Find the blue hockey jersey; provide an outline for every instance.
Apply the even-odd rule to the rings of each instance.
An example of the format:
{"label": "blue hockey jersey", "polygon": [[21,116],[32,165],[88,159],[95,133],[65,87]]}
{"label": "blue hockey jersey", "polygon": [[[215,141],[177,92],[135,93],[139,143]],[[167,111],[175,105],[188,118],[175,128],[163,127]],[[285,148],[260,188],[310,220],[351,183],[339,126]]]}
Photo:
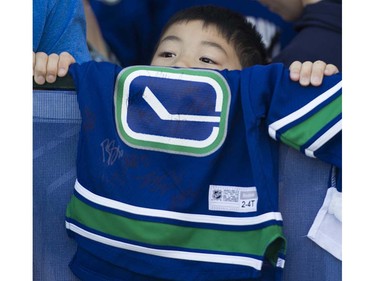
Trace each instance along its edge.
{"label": "blue hockey jersey", "polygon": [[123,277],[126,271],[143,276],[147,280],[240,280],[260,277],[262,268],[267,261],[277,268],[283,268],[286,244],[282,229],[282,217],[278,209],[278,153],[276,140],[282,141],[311,157],[317,157],[341,168],[341,75],[328,76],[321,87],[303,87],[290,80],[288,71],[280,64],[247,68],[241,71],[214,70],[136,66],[123,69],[110,63],[89,62],[81,65],[75,64],[69,70],[75,81],[82,121],[77,160],[77,178],[75,190],[66,212],[66,229],[77,242],[79,256],[84,255],[85,265],[74,258],[70,266],[74,273],[83,280],[137,280]]}

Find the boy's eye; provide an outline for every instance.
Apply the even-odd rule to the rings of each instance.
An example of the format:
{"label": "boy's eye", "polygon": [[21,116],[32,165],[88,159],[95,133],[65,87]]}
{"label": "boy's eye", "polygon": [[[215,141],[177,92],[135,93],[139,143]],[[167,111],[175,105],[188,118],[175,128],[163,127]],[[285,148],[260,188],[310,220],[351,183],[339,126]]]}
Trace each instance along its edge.
{"label": "boy's eye", "polygon": [[170,52],[163,52],[159,54],[160,57],[167,58],[175,57],[176,55],[174,53]]}
{"label": "boy's eye", "polygon": [[205,63],[212,64],[216,64],[216,62],[206,57],[201,57],[200,60],[201,61]]}

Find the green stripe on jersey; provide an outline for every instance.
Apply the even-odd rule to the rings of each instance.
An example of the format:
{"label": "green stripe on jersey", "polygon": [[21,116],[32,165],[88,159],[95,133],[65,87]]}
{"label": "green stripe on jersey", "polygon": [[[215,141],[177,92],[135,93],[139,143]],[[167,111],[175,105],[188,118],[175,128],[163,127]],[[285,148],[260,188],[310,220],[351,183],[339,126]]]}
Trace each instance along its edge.
{"label": "green stripe on jersey", "polygon": [[316,134],[320,130],[332,120],[338,116],[342,111],[342,96],[340,96],[327,105],[312,116],[296,126],[291,128],[282,134],[280,138],[282,142],[298,150]]}
{"label": "green stripe on jersey", "polygon": [[181,226],[157,222],[142,221],[128,218],[115,214],[94,208],[73,196],[68,206],[66,216],[86,226],[102,233],[120,238],[157,246],[176,247],[187,249],[193,249],[247,254],[263,256],[267,248],[271,243],[279,238],[283,240],[281,226],[275,225],[256,230],[238,231],[228,231],[212,229]]}

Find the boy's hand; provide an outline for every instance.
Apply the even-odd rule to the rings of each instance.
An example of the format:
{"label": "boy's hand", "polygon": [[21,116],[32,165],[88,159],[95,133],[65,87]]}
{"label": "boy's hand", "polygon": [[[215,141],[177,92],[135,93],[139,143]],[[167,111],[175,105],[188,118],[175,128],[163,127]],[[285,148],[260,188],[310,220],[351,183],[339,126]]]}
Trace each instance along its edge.
{"label": "boy's hand", "polygon": [[73,56],[66,52],[62,52],[60,55],[54,54],[47,55],[46,53],[41,52],[33,53],[33,72],[34,80],[37,84],[41,85],[46,82],[51,83],[56,82],[56,76],[63,77],[67,74],[69,66],[75,62]]}
{"label": "boy's hand", "polygon": [[339,72],[338,68],[332,64],[326,64],[325,62],[318,60],[313,63],[309,61],[301,63],[300,61],[295,61],[291,64],[289,68],[290,72],[290,78],[294,81],[299,82],[302,86],[306,86],[310,85],[317,86],[321,85],[324,76],[329,76],[335,74]]}

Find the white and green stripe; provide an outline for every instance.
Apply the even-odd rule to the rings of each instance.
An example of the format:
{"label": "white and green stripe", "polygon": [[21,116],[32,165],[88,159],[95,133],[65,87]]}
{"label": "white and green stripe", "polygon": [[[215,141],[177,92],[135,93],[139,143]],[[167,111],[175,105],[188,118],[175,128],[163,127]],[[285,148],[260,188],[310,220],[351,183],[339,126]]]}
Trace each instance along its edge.
{"label": "white and green stripe", "polygon": [[[269,226],[252,229],[239,230],[236,226],[248,224],[255,225],[270,220],[274,220],[274,215],[267,214],[251,219],[252,218],[220,217],[182,213],[137,207],[112,200],[94,194],[80,185],[77,180],[76,185],[76,191],[88,200],[95,203],[94,206],[74,195],[68,206],[66,216],[66,228],[84,237],[103,244],[118,248],[156,256],[178,259],[206,262],[213,262],[248,266],[260,270],[265,253],[270,254],[269,258],[276,263],[279,251],[285,251],[285,241],[282,234],[282,226],[273,223]],[[208,225],[204,226],[200,223],[223,224],[222,229],[212,228]],[[147,217],[141,218],[118,213],[118,210]],[[184,225],[172,223],[174,219],[193,223]],[[172,221],[156,220],[155,217],[172,219]],[[112,209],[97,208],[96,203]],[[267,250],[272,243],[271,251]]]}
{"label": "white and green stripe", "polygon": [[257,259],[248,257],[231,255],[212,254],[183,251],[158,249],[136,245],[119,241],[95,234],[85,230],[71,223],[66,222],[66,228],[80,235],[89,239],[103,244],[122,249],[133,251],[140,253],[157,256],[168,258],[186,260],[205,262],[210,262],[248,266],[256,269],[261,271],[262,264],[262,260]]}
{"label": "white and green stripe", "polygon": [[[331,98],[342,88],[342,83],[341,81],[298,110],[271,124],[268,129],[270,136],[276,140],[278,138],[283,142],[292,147],[298,150],[309,142],[314,142],[305,151],[306,155],[314,157],[314,152],[322,146],[341,130],[341,120],[337,120],[337,122],[333,122],[342,113],[342,96],[340,95],[333,99]],[[296,125],[290,127],[284,132],[277,136],[277,132],[293,123]],[[321,129],[332,123],[330,128],[325,131]],[[312,115],[308,118],[304,119],[303,117],[310,114]],[[328,102],[327,104],[327,99],[332,99]]]}
{"label": "white and green stripe", "polygon": [[217,224],[221,225],[242,226],[247,226],[256,225],[270,221],[282,221],[282,217],[280,212],[269,212],[258,216],[250,217],[238,217],[216,216],[197,214],[177,212],[157,209],[147,208],[131,205],[97,195],[85,188],[76,180],[75,189],[81,196],[94,203],[102,206],[137,215],[152,217],[156,217],[176,220],[197,223]]}

